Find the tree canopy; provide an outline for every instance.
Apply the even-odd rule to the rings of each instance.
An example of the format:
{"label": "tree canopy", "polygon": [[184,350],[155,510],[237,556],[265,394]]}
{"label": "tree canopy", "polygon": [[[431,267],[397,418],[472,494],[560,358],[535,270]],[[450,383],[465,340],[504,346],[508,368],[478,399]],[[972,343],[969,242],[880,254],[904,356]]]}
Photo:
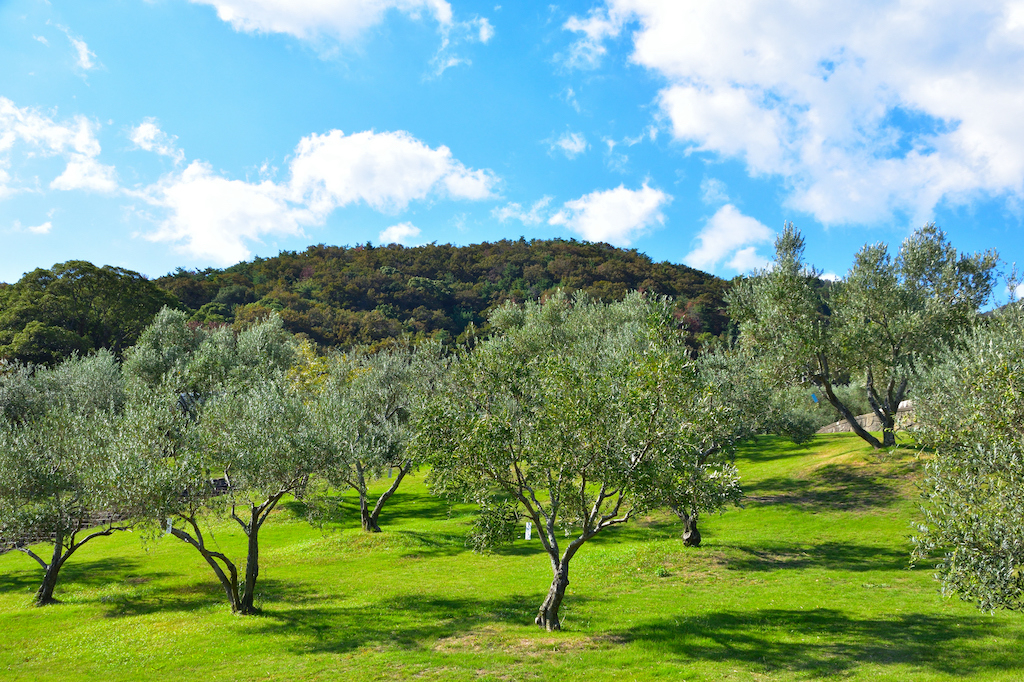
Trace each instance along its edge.
{"label": "tree canopy", "polygon": [[723,299],[725,281],[681,264],[656,263],[640,252],[573,240],[518,240],[460,246],[432,244],[416,247],[359,245],[354,247],[312,246],[300,253],[284,252],[274,258],[259,258],[223,269],[181,270],[155,281],[194,311],[193,322],[249,322],[275,309],[293,333],[304,334],[321,346],[371,345],[382,340],[403,336],[436,336],[452,341],[465,333],[470,324],[485,327],[488,313],[508,299],[521,303],[557,288],[586,291],[593,299],[616,301],[635,289],[675,298],[677,316],[694,337],[704,334],[719,335],[727,328]]}
{"label": "tree canopy", "polygon": [[915,539],[917,558],[939,557],[938,574],[946,591],[958,594],[982,608],[1024,609],[1024,470],[1024,345],[1024,311],[1015,303],[967,335],[962,345],[945,353],[919,384],[915,405],[915,438],[931,453],[926,466],[924,520]]}
{"label": "tree canopy", "polygon": [[[35,560],[43,570],[43,578],[35,599],[38,606],[52,603],[61,567],[86,542],[128,527],[120,521],[131,516],[138,499],[132,477],[120,477],[119,472],[134,469],[112,445],[125,399],[119,365],[109,352],[103,351],[85,358],[71,358],[52,369],[29,372],[23,367],[9,368],[0,378],[0,394],[4,418],[0,420],[0,537]],[[47,562],[29,547],[37,542],[52,543],[52,555]],[[96,512],[111,512],[98,518]]]}
{"label": "tree canopy", "polygon": [[[736,286],[729,294],[729,313],[739,324],[741,344],[756,351],[769,372],[786,381],[816,386],[862,439],[876,447],[894,445],[895,415],[900,403],[909,395],[910,383],[920,370],[975,322],[979,309],[992,295],[997,261],[996,253],[959,254],[940,230],[930,223],[904,240],[895,259],[883,243],[864,245],[846,277],[833,283],[820,280],[820,273],[803,262],[804,239],[797,229],[789,223],[776,242],[776,257],[770,268]],[[834,386],[860,378],[866,389],[868,402],[882,424],[883,438],[881,442],[860,426],[850,408],[838,397]]]}
{"label": "tree canopy", "polygon": [[[325,380],[315,399],[314,411],[320,441],[330,453],[330,467],[321,474],[339,490],[348,487],[358,492],[362,529],[371,532],[380,532],[379,520],[382,509],[418,462],[410,456],[408,446],[428,394],[440,385],[445,366],[438,343],[425,343],[418,346],[398,343],[372,354],[359,350],[343,355],[335,353],[325,364]],[[367,486],[374,480],[383,478],[386,474],[391,483],[370,508]]]}
{"label": "tree canopy", "polygon": [[175,297],[138,273],[122,268],[110,266],[98,267],[86,261],[68,261],[46,269],[37,269],[24,275],[17,283],[0,288],[0,358],[29,363],[51,365],[75,354],[83,355],[97,349],[108,349],[118,356],[133,343],[162,307],[179,305]]}
{"label": "tree canopy", "polygon": [[[254,600],[259,568],[259,533],[270,514],[286,494],[300,494],[313,473],[326,469],[310,427],[314,420],[306,402],[286,373],[298,356],[293,337],[284,330],[276,314],[239,333],[227,326],[209,331],[189,325],[184,313],[164,308],[125,359],[125,371],[133,385],[133,404],[123,434],[125,450],[147,455],[145,477],[149,481],[151,518],[169,519],[169,533],[197,550],[220,581],[234,612],[250,614],[257,610]],[[223,514],[236,521],[247,537],[247,554],[242,578],[236,560],[208,544],[208,514]],[[215,490],[212,479],[221,477],[223,489]]]}
{"label": "tree canopy", "polygon": [[[552,567],[554,580],[534,622],[549,630],[560,628],[559,610],[569,579],[570,561],[583,544],[605,530],[624,523],[647,508],[663,506],[679,480],[670,473],[671,464],[696,452],[684,426],[693,393],[702,389],[694,379],[694,367],[676,332],[670,305],[666,300],[634,293],[618,303],[601,304],[581,293],[572,298],[560,293],[543,302],[507,303],[490,315],[492,335],[459,357],[452,370],[450,386],[438,396],[421,420],[414,445],[432,465],[429,481],[435,492],[482,502],[483,515],[477,536],[484,542],[508,539],[509,508],[519,508],[536,527]],[[570,537],[562,549],[558,530]]]}

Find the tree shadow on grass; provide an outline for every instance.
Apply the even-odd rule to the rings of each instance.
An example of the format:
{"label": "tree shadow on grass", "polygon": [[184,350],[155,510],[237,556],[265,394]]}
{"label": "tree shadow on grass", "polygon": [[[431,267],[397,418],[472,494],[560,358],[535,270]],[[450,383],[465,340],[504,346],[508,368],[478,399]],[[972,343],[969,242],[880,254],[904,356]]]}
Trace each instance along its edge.
{"label": "tree shadow on grass", "polygon": [[[121,558],[108,558],[76,561],[73,556],[60,570],[54,595],[59,599],[62,591],[72,586],[91,588],[114,582],[126,573],[134,570],[139,566],[139,562],[133,559]],[[33,560],[25,555],[25,564],[23,569],[0,575],[0,592],[19,592],[34,593],[39,587],[43,578],[43,569]]]}
{"label": "tree shadow on grass", "polygon": [[[401,525],[410,520],[417,521],[431,520],[436,521],[442,521],[457,516],[462,516],[465,506],[461,504],[452,505],[445,498],[415,493],[404,493],[398,490],[382,509],[379,521],[382,528],[393,525]],[[355,521],[359,520],[358,499],[352,506]],[[373,497],[371,506],[377,502]]]}
{"label": "tree shadow on grass", "polygon": [[[382,529],[387,530],[406,525],[410,521],[416,522],[429,521],[443,521],[455,517],[468,516],[472,507],[460,503],[453,505],[443,498],[415,492],[405,493],[399,490],[390,498],[382,509],[378,522]],[[332,496],[326,514],[321,513],[317,515],[318,520],[342,528],[358,528],[360,524],[360,511],[358,497],[353,491],[349,490]],[[296,518],[304,519],[310,516],[308,506],[303,500],[288,500],[280,503],[280,508]],[[376,503],[377,497],[372,490],[369,497],[371,510]]]}
{"label": "tree shadow on grass", "polygon": [[[105,616],[109,618],[129,617],[180,611],[192,611],[211,607],[222,608],[225,613],[230,613],[230,604],[223,588],[211,573],[209,580],[163,587],[145,594],[106,595],[98,599],[104,606]],[[261,602],[274,603],[303,604],[317,601],[317,595],[310,593],[307,585],[266,578],[258,580],[256,597],[257,607]]]}
{"label": "tree shadow on grass", "polygon": [[746,488],[745,502],[763,505],[793,505],[812,512],[827,511],[857,511],[890,506],[902,497],[895,484],[868,471],[862,471],[855,467],[839,465],[828,465],[815,470],[806,478],[774,478],[764,479]]}
{"label": "tree shadow on grass", "polygon": [[29,558],[25,556],[26,565],[21,569],[0,574],[0,593],[8,593],[21,592],[30,593],[38,589],[42,581],[43,573],[37,564]]}
{"label": "tree shadow on grass", "polygon": [[466,545],[464,535],[451,533],[425,532],[408,530],[396,530],[392,532],[396,538],[400,538],[406,551],[399,558],[453,556],[471,551]]}
{"label": "tree shadow on grass", "polygon": [[874,571],[894,571],[909,568],[909,551],[854,543],[832,541],[803,546],[759,544],[755,546],[734,544],[721,547],[735,550],[739,553],[728,552],[721,558],[729,570],[752,571],[796,570],[814,568],[859,572]]}
{"label": "tree shadow on grass", "polygon": [[863,665],[910,665],[952,675],[1003,671],[1024,665],[1020,643],[1005,638],[996,645],[979,640],[1000,634],[1000,624],[985,616],[953,616],[912,613],[885,618],[857,619],[834,609],[792,610],[773,609],[742,612],[724,611],[694,617],[648,622],[618,633],[614,637],[620,641],[640,643],[664,653],[686,659],[747,664],[767,672],[781,670],[814,679],[830,675],[844,675]]}
{"label": "tree shadow on grass", "polygon": [[814,437],[802,443],[795,443],[789,440],[770,436],[759,436],[743,442],[739,447],[737,453],[738,458],[753,463],[764,463],[777,460],[802,457],[814,452],[822,445],[822,441]]}
{"label": "tree shadow on grass", "polygon": [[[368,605],[335,608],[313,607],[268,610],[263,613],[258,628],[246,628],[246,632],[291,638],[295,652],[305,654],[344,653],[367,647],[412,650],[428,648],[438,639],[458,637],[487,625],[500,624],[531,626],[544,594],[540,592],[526,595],[519,594],[492,600],[428,595],[403,595]],[[573,596],[573,605],[590,601],[585,597]]]}

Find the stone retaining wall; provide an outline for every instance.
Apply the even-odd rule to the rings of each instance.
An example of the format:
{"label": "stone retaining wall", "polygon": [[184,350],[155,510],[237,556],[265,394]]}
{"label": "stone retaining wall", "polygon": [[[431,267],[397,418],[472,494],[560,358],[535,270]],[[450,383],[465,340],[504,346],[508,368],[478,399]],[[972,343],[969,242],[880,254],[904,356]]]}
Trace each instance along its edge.
{"label": "stone retaining wall", "polygon": [[[898,408],[895,421],[897,429],[903,429],[913,425],[913,404],[910,400],[901,402]],[[881,423],[876,414],[872,413],[860,415],[856,417],[858,423],[867,431],[881,431]],[[852,432],[852,426],[844,419],[823,427],[815,433],[822,434]]]}

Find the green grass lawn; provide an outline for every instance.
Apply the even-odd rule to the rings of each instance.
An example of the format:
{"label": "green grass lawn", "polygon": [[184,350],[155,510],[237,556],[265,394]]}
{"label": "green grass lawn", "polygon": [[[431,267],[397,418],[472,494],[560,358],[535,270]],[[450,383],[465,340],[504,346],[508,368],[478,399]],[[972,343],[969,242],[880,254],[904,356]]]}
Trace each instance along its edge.
{"label": "green grass lawn", "polygon": [[[1024,678],[1024,615],[985,613],[957,600],[942,597],[928,567],[908,569],[909,539],[916,512],[918,461],[912,453],[878,456],[850,434],[819,436],[803,447],[767,437],[745,448],[738,461],[748,498],[744,507],[702,520],[703,547],[683,548],[679,527],[662,515],[610,531],[584,546],[574,561],[563,612],[565,632],[545,633],[531,623],[551,579],[550,565],[536,538],[491,555],[476,555],[463,546],[471,508],[449,505],[428,495],[419,477],[408,481],[382,514],[383,534],[362,534],[350,492],[341,526],[325,533],[310,527],[286,507],[267,523],[261,536],[260,617],[233,617],[217,582],[197,553],[170,537],[145,541],[138,533],[98,539],[78,552],[63,570],[56,596],[64,603],[40,609],[29,606],[41,575],[36,564],[19,552],[0,556],[0,679],[333,679],[353,673],[356,680],[406,678],[423,680],[532,679],[780,680],[817,678],[919,680],[945,679],[1016,680]],[[245,553],[240,534],[225,522],[215,534],[221,548],[240,559]]]}

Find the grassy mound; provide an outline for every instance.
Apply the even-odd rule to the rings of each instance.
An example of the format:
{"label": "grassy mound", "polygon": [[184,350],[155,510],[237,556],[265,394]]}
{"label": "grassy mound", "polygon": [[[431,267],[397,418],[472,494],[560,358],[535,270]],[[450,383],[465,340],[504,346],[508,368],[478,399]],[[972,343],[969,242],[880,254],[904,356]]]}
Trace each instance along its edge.
{"label": "grassy mound", "polygon": [[[233,617],[216,582],[197,553],[169,537],[143,541],[137,533],[100,539],[82,549],[63,570],[56,594],[64,603],[38,610],[29,606],[41,572],[20,552],[0,556],[0,677],[7,679],[333,679],[353,673],[353,679],[671,679],[945,679],[1014,680],[1024,678],[1024,621],[1018,614],[987,614],[959,601],[941,597],[928,567],[908,568],[909,535],[916,514],[918,462],[912,452],[878,456],[851,434],[820,436],[802,447],[767,437],[745,448],[738,462],[748,496],[744,508],[702,520],[703,547],[683,548],[679,526],[660,514],[597,537],[577,554],[563,611],[565,631],[552,635],[531,625],[551,578],[549,563],[536,538],[491,555],[475,555],[463,546],[471,510],[429,497],[418,477],[409,481],[383,514],[384,533],[369,536],[358,530],[358,511],[349,493],[340,525],[324,534],[308,526],[289,508],[281,509],[262,532],[260,617]],[[241,535],[226,523],[215,534],[220,547],[236,556],[245,554]]]}

